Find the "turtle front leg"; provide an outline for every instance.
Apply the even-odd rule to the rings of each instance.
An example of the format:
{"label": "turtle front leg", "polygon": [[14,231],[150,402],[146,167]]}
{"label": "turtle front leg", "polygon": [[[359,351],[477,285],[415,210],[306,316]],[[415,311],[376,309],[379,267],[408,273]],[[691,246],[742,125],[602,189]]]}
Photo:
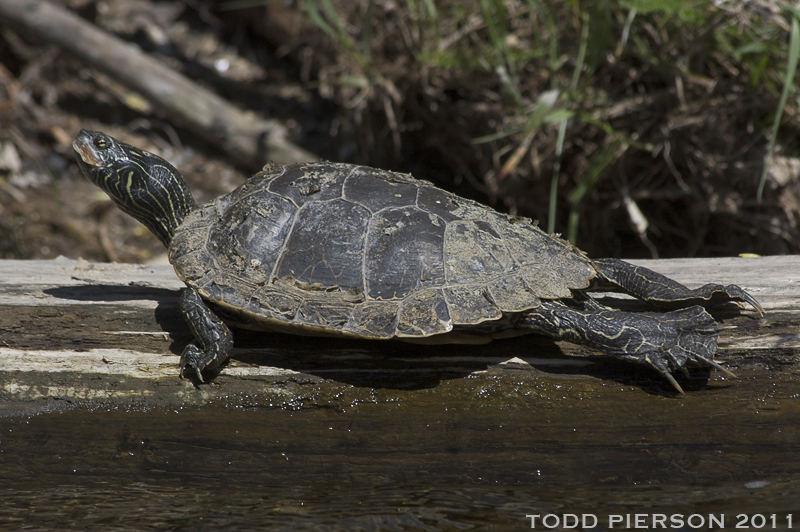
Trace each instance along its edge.
{"label": "turtle front leg", "polygon": [[710,283],[695,289],[691,289],[663,275],[643,267],[634,265],[618,259],[598,259],[593,261],[600,269],[595,288],[604,289],[618,289],[660,307],[672,309],[700,305],[707,307],[726,301],[747,302],[763,317],[764,311],[758,301],[737,285],[726,285]]}
{"label": "turtle front leg", "polygon": [[180,370],[180,375],[183,379],[187,367],[193,367],[199,380],[204,383],[202,371],[216,368],[231,356],[233,347],[233,335],[228,327],[205,302],[196,289],[188,287],[181,293],[179,301],[180,310],[192,332],[196,342],[188,344],[181,355]]}
{"label": "turtle front leg", "polygon": [[687,373],[686,364],[717,368],[729,375],[733,374],[712,360],[717,347],[718,327],[713,318],[700,306],[663,313],[627,313],[605,307],[588,297],[575,302],[579,307],[568,306],[560,301],[542,301],[540,306],[521,315],[517,325],[554,338],[565,340],[651,367],[661,373],[680,394],[684,392],[670,372],[678,370]]}

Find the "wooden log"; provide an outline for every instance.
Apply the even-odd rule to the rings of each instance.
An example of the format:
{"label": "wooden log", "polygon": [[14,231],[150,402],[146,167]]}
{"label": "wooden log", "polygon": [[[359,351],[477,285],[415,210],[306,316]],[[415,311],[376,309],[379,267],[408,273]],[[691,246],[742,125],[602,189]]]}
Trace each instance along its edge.
{"label": "wooden log", "polygon": [[[191,338],[177,310],[178,291],[182,286],[170,266],[107,264],[61,259],[50,261],[0,261],[0,413],[48,407],[61,402],[101,401],[115,403],[138,401],[155,404],[205,404],[229,395],[254,393],[280,401],[296,401],[348,385],[367,388],[434,386],[444,381],[478,375],[501,376],[511,374],[529,379],[529,384],[553,391],[567,385],[581,393],[616,395],[621,388],[627,390],[625,400],[633,400],[642,393],[672,396],[671,390],[659,377],[565,342],[556,343],[533,335],[480,346],[439,346],[434,348],[399,342],[341,341],[237,331],[236,356],[212,385],[195,387],[189,380],[178,379],[179,352]],[[800,257],[784,257],[635,261],[694,287],[710,280],[739,284],[761,301],[767,315],[761,319],[751,310],[729,305],[713,313],[727,329],[721,333],[718,356],[739,377],[739,381],[711,371],[709,383],[702,379],[683,383],[690,395],[702,391],[728,389],[738,402],[744,393],[758,398],[778,382],[795,375],[800,344]],[[604,294],[608,302],[642,308],[640,302]]]}
{"label": "wooden log", "polygon": [[[605,514],[642,511],[686,514],[699,511],[696,501],[707,501],[704,511],[730,514],[792,512],[800,493],[797,441],[800,436],[800,381],[798,377],[800,257],[768,258],[636,261],[693,286],[709,280],[737,283],[755,295],[767,311],[763,319],[732,304],[713,313],[724,326],[718,356],[739,376],[735,380],[715,371],[694,371],[692,380],[677,376],[687,393],[679,396],[657,375],[562,342],[557,343],[531,335],[480,346],[421,346],[396,342],[343,341],[237,332],[234,360],[212,383],[196,387],[178,377],[178,354],[190,338],[176,307],[179,283],[169,267],[90,263],[81,261],[0,261],[0,428],[3,434],[0,464],[6,486],[29,486],[37,501],[50,486],[97,480],[98,485],[130,485],[131,478],[159,486],[168,478],[205,492],[213,479],[232,486],[286,486],[287,491],[315,486],[367,486],[392,490],[401,485],[424,486],[450,486],[462,501],[464,488],[485,508],[482,493],[514,501],[497,522],[519,524],[548,486],[559,490],[549,511]],[[512,486],[511,491],[468,491],[480,486]],[[363,512],[371,495],[352,503]],[[563,489],[577,490],[571,499]]]}
{"label": "wooden log", "polygon": [[0,23],[45,42],[51,43],[75,55],[91,66],[107,74],[116,81],[139,93],[166,113],[169,119],[186,127],[208,142],[252,169],[259,169],[271,160],[279,164],[290,164],[315,160],[317,156],[290,142],[287,129],[275,120],[266,120],[251,113],[244,112],[210,91],[199,86],[184,76],[145,54],[135,47],[89,23],[67,10],[43,0],[0,0]]}

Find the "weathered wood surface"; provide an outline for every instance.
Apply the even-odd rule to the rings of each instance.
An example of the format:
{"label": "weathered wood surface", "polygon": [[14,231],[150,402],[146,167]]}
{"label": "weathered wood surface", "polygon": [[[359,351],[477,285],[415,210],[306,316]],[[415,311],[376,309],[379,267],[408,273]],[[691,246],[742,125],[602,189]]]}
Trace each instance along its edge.
{"label": "weathered wood surface", "polygon": [[[591,393],[616,393],[621,383],[633,399],[640,393],[672,396],[668,385],[626,364],[614,363],[571,344],[530,337],[501,341],[485,346],[426,347],[398,342],[357,342],[237,332],[236,358],[211,385],[197,387],[178,377],[178,354],[190,338],[175,305],[180,284],[170,266],[103,264],[61,259],[52,261],[0,261],[0,411],[8,413],[68,402],[119,402],[142,401],[155,404],[202,404],[235,394],[256,393],[286,402],[298,401],[332,389],[386,389],[419,388],[476,375],[518,375],[541,387],[555,390],[564,385]],[[707,385],[703,378],[685,383],[688,394],[724,387],[741,400],[744,393],[759,398],[787,379],[795,381],[800,345],[800,257],[785,257],[636,261],[694,287],[710,280],[741,285],[759,300],[767,313],[761,320],[750,310],[730,305],[713,313],[728,329],[721,332],[719,357],[738,375],[738,381],[712,371]]]}
{"label": "weathered wood surface", "polygon": [[[687,393],[680,397],[660,376],[600,357],[571,345],[528,336],[480,346],[419,346],[397,342],[363,342],[237,333],[234,361],[210,384],[198,386],[178,378],[178,354],[190,338],[175,305],[179,283],[168,266],[139,266],[68,261],[0,262],[0,428],[4,434],[0,455],[0,484],[30,487],[38,500],[44,487],[97,480],[102,486],[173,482],[206,492],[212,479],[243,488],[226,505],[257,485],[286,486],[285,492],[316,486],[370,486],[368,492],[412,485],[428,498],[429,486],[451,485],[454,493],[489,485],[491,497],[511,497],[512,503],[496,515],[522,527],[524,514],[551,511],[699,513],[796,513],[800,492],[800,462],[796,460],[800,438],[800,381],[797,374],[800,343],[800,256],[763,258],[656,261],[646,265],[693,286],[711,279],[740,284],[762,301],[767,317],[732,306],[713,312],[728,329],[722,332],[718,356],[739,378],[728,378],[718,372],[693,371],[693,379],[676,376]],[[458,494],[465,507],[487,508],[480,489],[474,504]],[[496,492],[500,485],[515,486],[512,491]]]}

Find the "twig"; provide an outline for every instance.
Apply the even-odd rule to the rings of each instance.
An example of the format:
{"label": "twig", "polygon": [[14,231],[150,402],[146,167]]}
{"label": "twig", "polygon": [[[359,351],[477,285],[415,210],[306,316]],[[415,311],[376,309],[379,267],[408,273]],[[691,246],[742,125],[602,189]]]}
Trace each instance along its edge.
{"label": "twig", "polygon": [[88,23],[71,12],[42,0],[0,0],[0,23],[66,50],[145,97],[158,107],[172,120],[194,131],[197,135],[250,167],[260,167],[271,160],[282,164],[315,160],[317,156],[289,142],[286,128],[275,120],[266,120],[244,112],[210,91],[198,86],[184,76],[143,53],[133,46]]}

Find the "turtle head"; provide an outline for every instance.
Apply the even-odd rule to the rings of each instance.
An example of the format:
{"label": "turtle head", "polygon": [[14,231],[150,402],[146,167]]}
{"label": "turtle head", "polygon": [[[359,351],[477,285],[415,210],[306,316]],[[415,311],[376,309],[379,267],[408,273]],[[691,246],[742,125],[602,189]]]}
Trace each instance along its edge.
{"label": "turtle head", "polygon": [[107,193],[120,209],[137,219],[152,231],[165,246],[169,245],[175,230],[194,207],[195,203],[186,184],[176,169],[162,158],[119,141],[101,132],[82,130],[72,145],[78,156],[78,164],[87,178]]}

